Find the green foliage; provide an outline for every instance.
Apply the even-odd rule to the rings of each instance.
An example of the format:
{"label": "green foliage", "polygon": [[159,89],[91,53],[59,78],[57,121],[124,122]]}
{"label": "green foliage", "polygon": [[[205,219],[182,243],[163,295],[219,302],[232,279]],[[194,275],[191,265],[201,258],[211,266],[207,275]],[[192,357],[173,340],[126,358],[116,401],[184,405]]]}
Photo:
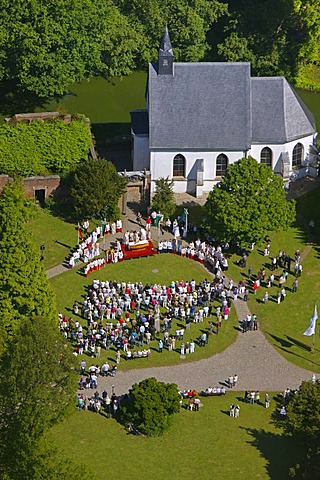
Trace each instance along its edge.
{"label": "green foliage", "polygon": [[[229,0],[229,21],[221,25],[222,32],[218,37],[213,35],[212,44],[217,46],[218,59],[226,61],[250,61],[252,65],[252,71],[255,76],[283,75],[300,86],[304,87],[300,70],[306,65],[319,65],[320,59],[320,31],[319,22],[320,12],[318,0],[279,0],[275,9],[273,0],[259,0],[255,1],[239,0]],[[311,83],[314,89],[316,84]]]}
{"label": "green foliage", "polygon": [[112,213],[113,220],[119,217],[118,203],[121,196],[125,191],[127,183],[127,179],[118,174],[114,165],[110,162],[103,159],[94,160],[88,159],[87,161],[79,165],[74,173],[71,189],[71,193],[75,212],[79,219],[90,218],[94,216],[105,216],[106,206]]}
{"label": "green foliage", "polygon": [[117,2],[124,13],[130,18],[140,34],[142,39],[138,62],[143,67],[150,61],[155,61],[157,58],[160,41],[163,35],[165,24],[168,23],[171,39],[174,49],[175,61],[198,61],[202,59],[209,48],[206,38],[206,34],[213,23],[227,11],[227,5],[216,0],[199,0],[195,1],[183,0],[147,0],[143,2],[136,0],[117,0]]}
{"label": "green foliage", "polygon": [[286,431],[296,437],[302,445],[306,445],[311,447],[318,444],[320,432],[320,382],[304,381],[301,385],[296,395],[293,396],[289,403],[287,410],[287,421],[285,425]]}
{"label": "green foliage", "polygon": [[29,124],[23,123],[18,123],[14,125],[2,125],[0,128],[0,173],[13,174],[17,174],[23,176],[40,175],[46,173],[48,170],[53,173],[63,173],[67,171],[76,164],[87,157],[90,146],[91,139],[88,128],[82,118],[78,120],[74,120],[67,124],[60,120],[48,121],[43,122],[35,121]]}
{"label": "green foliage", "polygon": [[220,183],[213,188],[208,197],[205,207],[206,213],[205,226],[208,230],[218,240],[237,241],[243,244],[261,241],[269,230],[286,230],[295,219],[295,204],[286,200],[286,194],[283,188],[283,181],[273,173],[269,167],[259,164],[253,157],[244,158],[229,166],[226,175]]}
{"label": "green foliage", "polygon": [[52,320],[44,317],[23,318],[13,338],[9,341],[5,352],[0,359],[0,379],[1,383],[0,402],[1,406],[0,439],[0,472],[9,472],[9,479],[21,478],[28,479],[39,478],[34,476],[37,462],[39,441],[46,431],[63,417],[68,410],[68,406],[72,404],[76,385],[76,374],[74,368],[74,357],[65,344],[57,326]]}
{"label": "green foliage", "polygon": [[178,413],[180,409],[180,397],[176,384],[168,384],[158,381],[153,377],[143,380],[138,384],[134,384],[129,393],[124,398],[121,403],[119,411],[119,417],[122,423],[126,425],[130,425],[148,436],[157,436],[161,435],[169,428],[171,421],[171,417],[174,413]]}
{"label": "green foliage", "polygon": [[155,54],[164,30],[165,23],[170,20],[175,43],[177,59],[200,60],[208,49],[206,34],[213,22],[227,10],[227,6],[215,0],[199,0],[190,2],[189,0],[149,0],[142,2],[135,0],[107,0],[98,2],[91,0],[47,0],[44,5],[43,0],[18,0],[14,2],[3,0],[0,7],[0,80],[14,80],[20,90],[34,93],[40,97],[44,97],[65,94],[69,85],[98,74],[102,74],[111,77],[129,74],[139,65],[145,67],[147,62],[156,58]]}
{"label": "green foliage", "polygon": [[30,214],[26,202],[23,197],[21,183],[17,181],[7,184],[0,198],[0,248],[1,264],[0,287],[0,354],[7,341],[16,331],[24,319],[43,316],[52,320],[56,318],[54,297],[40,259],[40,251],[36,249],[31,240],[31,236],[25,225],[26,218]]}
{"label": "green foliage", "polygon": [[300,88],[312,90],[316,90],[320,91],[320,66],[310,64],[305,65],[301,65],[298,70],[295,81],[297,87]]}
{"label": "green foliage", "polygon": [[[120,13],[113,0],[95,2],[91,0],[47,0],[44,5],[43,0],[18,0],[14,2],[2,0],[0,10],[0,24],[2,33],[0,37],[1,52],[0,61],[0,74],[2,79],[13,80],[17,83],[19,89],[35,93],[40,97],[59,95],[66,92],[70,84],[105,71],[118,75],[127,73],[135,53],[134,47],[125,55],[128,44],[131,48],[131,31],[126,20]],[[110,47],[112,52],[103,59],[104,52],[108,52]],[[120,48],[115,46],[120,42]],[[103,63],[107,60],[108,64]]]}
{"label": "green foliage", "polygon": [[287,409],[287,418],[283,427],[286,432],[292,434],[294,438],[305,451],[304,462],[291,470],[291,477],[307,480],[311,478],[319,478],[320,474],[320,445],[319,441],[320,437],[320,381],[314,382],[316,383],[304,381],[295,395],[290,400]]}
{"label": "green foliage", "polygon": [[160,178],[155,181],[156,187],[156,192],[152,200],[152,208],[156,211],[161,213],[164,215],[164,219],[170,218],[174,214],[176,207],[173,190],[173,181],[170,181],[168,176],[167,178]]}

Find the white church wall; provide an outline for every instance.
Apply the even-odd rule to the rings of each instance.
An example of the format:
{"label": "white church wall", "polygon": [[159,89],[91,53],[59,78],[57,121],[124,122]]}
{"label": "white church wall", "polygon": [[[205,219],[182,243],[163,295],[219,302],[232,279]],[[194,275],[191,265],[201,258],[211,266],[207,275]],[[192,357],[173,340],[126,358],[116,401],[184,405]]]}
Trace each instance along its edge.
{"label": "white church wall", "polygon": [[277,144],[253,144],[249,153],[249,154],[259,162],[261,157],[261,152],[264,147],[269,147],[272,152],[272,168],[275,173],[281,173],[281,155],[283,152],[287,152],[289,156],[290,162],[290,171],[296,170],[292,166],[292,155],[294,147],[299,143],[303,144],[304,160],[305,163],[308,159],[309,149],[313,142],[313,134],[281,145]]}
{"label": "white church wall", "polygon": [[[174,180],[174,193],[183,193],[185,192],[194,193],[196,188],[197,168],[197,159],[203,159],[204,168],[203,177],[204,185],[203,192],[211,191],[213,185],[222,179],[216,176],[216,160],[219,154],[224,153],[228,158],[228,163],[232,164],[244,156],[243,151],[233,152],[226,152],[218,151],[214,152],[202,151],[181,151],[150,151],[150,158],[151,184],[151,193],[155,192],[155,180],[161,177],[168,177]],[[185,173],[184,177],[173,177],[173,159],[178,154],[185,156]]]}

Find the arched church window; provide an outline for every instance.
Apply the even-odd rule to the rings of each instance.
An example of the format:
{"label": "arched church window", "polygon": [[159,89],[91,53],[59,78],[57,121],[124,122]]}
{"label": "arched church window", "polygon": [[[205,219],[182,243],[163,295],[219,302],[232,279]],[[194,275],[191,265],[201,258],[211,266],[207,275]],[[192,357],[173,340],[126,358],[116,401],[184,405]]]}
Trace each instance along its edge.
{"label": "arched church window", "polygon": [[303,146],[301,143],[297,143],[294,148],[293,150],[292,157],[292,167],[300,166],[302,164],[303,158]]}
{"label": "arched church window", "polygon": [[265,147],[261,150],[260,159],[260,163],[266,165],[270,167],[272,167],[272,152],[270,148],[269,147]]}
{"label": "arched church window", "polygon": [[221,177],[225,176],[227,170],[228,164],[228,157],[224,154],[219,154],[216,160],[216,177]]}
{"label": "arched church window", "polygon": [[186,161],[184,156],[180,154],[179,154],[175,156],[173,160],[173,177],[184,177],[185,175],[185,165]]}

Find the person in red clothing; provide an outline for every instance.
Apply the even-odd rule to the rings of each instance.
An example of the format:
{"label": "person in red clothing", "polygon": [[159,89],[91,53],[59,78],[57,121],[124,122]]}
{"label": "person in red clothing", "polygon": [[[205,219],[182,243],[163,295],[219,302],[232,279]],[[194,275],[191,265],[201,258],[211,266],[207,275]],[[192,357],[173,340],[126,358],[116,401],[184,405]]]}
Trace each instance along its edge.
{"label": "person in red clothing", "polygon": [[150,231],[151,227],[151,218],[152,217],[148,216],[146,222],[146,230],[149,231]]}

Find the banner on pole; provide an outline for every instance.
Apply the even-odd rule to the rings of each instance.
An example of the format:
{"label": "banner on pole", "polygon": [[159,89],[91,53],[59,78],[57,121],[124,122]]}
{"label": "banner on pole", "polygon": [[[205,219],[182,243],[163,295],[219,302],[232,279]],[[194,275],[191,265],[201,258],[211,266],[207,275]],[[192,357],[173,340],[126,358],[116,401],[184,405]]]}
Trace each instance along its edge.
{"label": "banner on pole", "polygon": [[316,320],[318,319],[317,306],[316,304],[314,308],[314,313],[311,319],[310,320],[310,324],[308,328],[304,333],[303,335],[307,336],[311,336],[315,334],[316,326]]}

